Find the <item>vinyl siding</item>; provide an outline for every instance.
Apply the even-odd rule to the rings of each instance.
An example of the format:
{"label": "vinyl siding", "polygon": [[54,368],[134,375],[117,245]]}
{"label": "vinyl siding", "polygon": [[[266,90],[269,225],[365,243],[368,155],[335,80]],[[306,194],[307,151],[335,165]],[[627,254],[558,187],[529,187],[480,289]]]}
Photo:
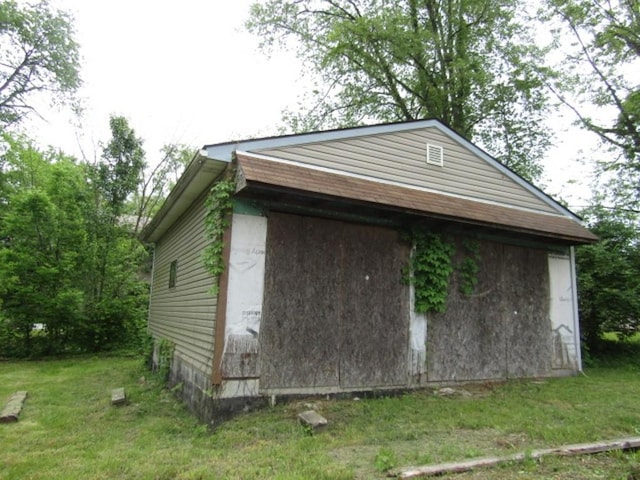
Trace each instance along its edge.
{"label": "vinyl siding", "polygon": [[[198,370],[209,376],[212,370],[216,304],[216,300],[209,292],[214,280],[205,270],[201,260],[202,249],[208,244],[204,234],[205,198],[201,196],[171,228],[156,245],[149,317],[149,326],[154,336],[166,339],[175,344],[175,354]],[[169,289],[169,266],[174,259],[177,263],[176,287]]]}
{"label": "vinyl siding", "polygon": [[[559,213],[555,209],[478,156],[435,128],[424,128],[416,130],[375,135],[364,137],[315,143],[290,147],[257,150],[256,153],[328,168],[336,169],[377,179],[430,189],[439,192],[456,195],[475,200],[492,202],[507,206],[514,206],[540,212]],[[426,164],[426,143],[444,147],[444,167]]]}

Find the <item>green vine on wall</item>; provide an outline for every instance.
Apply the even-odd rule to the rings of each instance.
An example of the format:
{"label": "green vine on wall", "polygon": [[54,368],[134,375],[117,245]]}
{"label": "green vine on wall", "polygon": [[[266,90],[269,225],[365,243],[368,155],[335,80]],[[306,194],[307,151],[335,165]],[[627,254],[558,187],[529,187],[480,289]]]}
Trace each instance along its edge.
{"label": "green vine on wall", "polygon": [[[414,286],[415,298],[414,310],[419,313],[443,313],[446,308],[450,279],[454,270],[453,257],[456,250],[455,243],[441,234],[415,228],[408,235],[409,240],[413,243],[414,249],[409,265],[405,272],[405,280]],[[478,282],[478,278],[480,259],[480,243],[474,239],[465,239],[462,243],[464,251],[464,258],[459,264],[457,269],[460,275],[460,292],[467,296],[472,294]]]}
{"label": "green vine on wall", "polygon": [[225,230],[230,226],[230,219],[233,208],[233,202],[232,197],[235,191],[236,185],[235,178],[233,170],[230,170],[225,178],[215,184],[211,189],[205,205],[207,210],[204,222],[205,228],[205,236],[209,242],[203,251],[202,260],[207,271],[215,278],[215,282],[209,293],[215,296],[218,294],[219,284],[219,277],[224,271],[224,260],[223,256],[224,246],[223,238]]}
{"label": "green vine on wall", "polygon": [[411,257],[409,267],[405,274],[405,280],[414,285],[415,297],[415,311],[419,313],[435,312],[440,313],[445,311],[448,292],[449,279],[453,269],[452,258],[456,248],[453,243],[448,241],[440,234],[429,232],[419,229],[413,229],[410,234],[414,247],[414,251]]}

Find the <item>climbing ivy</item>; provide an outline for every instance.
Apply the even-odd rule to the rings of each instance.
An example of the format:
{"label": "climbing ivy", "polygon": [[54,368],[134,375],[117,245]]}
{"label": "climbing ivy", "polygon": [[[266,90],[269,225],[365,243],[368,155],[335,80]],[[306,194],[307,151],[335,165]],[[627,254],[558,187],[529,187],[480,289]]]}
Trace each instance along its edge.
{"label": "climbing ivy", "polygon": [[233,203],[232,196],[235,191],[236,184],[233,170],[230,170],[224,179],[214,184],[206,201],[206,207],[207,211],[204,222],[205,228],[205,235],[209,243],[203,251],[202,260],[207,270],[216,280],[210,291],[212,295],[217,296],[219,285],[218,281],[219,277],[224,271],[224,265],[223,252],[224,248],[223,237],[225,231],[230,225],[230,218],[233,208]]}
{"label": "climbing ivy", "polygon": [[479,264],[481,259],[480,254],[480,247],[479,242],[475,239],[468,238],[462,241],[465,256],[458,268],[460,275],[460,292],[465,295],[472,295],[478,282]]}
{"label": "climbing ivy", "polygon": [[430,312],[441,313],[445,311],[450,276],[453,271],[452,258],[456,248],[453,243],[444,238],[441,234],[425,231],[421,229],[414,229],[408,234],[414,245],[414,251],[411,257],[409,266],[405,274],[405,280],[414,285],[415,295],[415,312],[424,313]]}
{"label": "climbing ivy", "polygon": [[[454,270],[453,259],[456,250],[455,243],[449,238],[439,233],[431,232],[418,228],[413,228],[407,236],[414,246],[414,251],[404,277],[406,282],[414,285],[415,297],[415,303],[414,310],[419,313],[441,313],[445,311],[449,288],[450,277]],[[460,292],[466,295],[472,294],[478,282],[480,255],[480,249],[479,242],[474,239],[465,239],[462,243],[464,251],[464,258],[458,266],[458,270],[460,274]]]}

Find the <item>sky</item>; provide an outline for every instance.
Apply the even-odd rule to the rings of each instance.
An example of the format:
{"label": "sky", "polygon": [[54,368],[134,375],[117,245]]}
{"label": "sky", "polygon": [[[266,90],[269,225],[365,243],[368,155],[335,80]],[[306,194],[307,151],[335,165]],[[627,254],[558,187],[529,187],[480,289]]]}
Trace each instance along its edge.
{"label": "sky", "polygon": [[[305,86],[300,76],[300,65],[293,52],[275,54],[268,58],[257,50],[259,39],[249,34],[243,27],[253,0],[180,0],[111,0],[107,2],[82,0],[49,0],[52,5],[72,14],[82,57],[81,70],[83,85],[79,92],[85,112],[79,123],[69,110],[53,110],[43,104],[39,109],[42,118],[34,117],[27,125],[29,135],[36,138],[42,146],[51,145],[77,157],[91,160],[100,155],[100,141],[109,141],[109,115],[123,115],[143,140],[149,163],[159,158],[159,150],[164,144],[180,143],[199,148],[206,144],[277,134],[283,108],[294,108]],[[567,200],[573,209],[586,205],[589,196],[590,168],[580,163],[580,159],[591,156],[592,137],[570,126],[573,120],[569,114],[553,118],[557,144],[545,159],[544,189],[548,194]]]}
{"label": "sky", "polygon": [[124,115],[139,137],[145,138],[145,148],[150,161],[164,143],[182,143],[195,146],[254,136],[275,134],[284,106],[295,104],[298,92],[298,62],[292,54],[267,58],[257,51],[258,39],[247,33],[243,27],[251,2],[247,0],[219,1],[112,0],[108,2],[80,0],[50,0],[51,4],[75,16],[76,38],[81,47],[83,88],[79,92],[85,112],[78,129],[70,112],[56,112],[46,108],[39,110],[44,118],[31,122],[41,143],[55,145],[70,153],[79,154],[79,145],[89,158],[99,149],[97,142],[109,138],[108,120],[111,114]]}

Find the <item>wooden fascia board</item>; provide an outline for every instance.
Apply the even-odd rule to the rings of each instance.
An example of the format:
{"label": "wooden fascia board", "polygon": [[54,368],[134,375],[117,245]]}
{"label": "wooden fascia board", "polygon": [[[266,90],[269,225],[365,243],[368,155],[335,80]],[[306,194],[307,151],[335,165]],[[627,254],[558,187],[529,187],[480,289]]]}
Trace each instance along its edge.
{"label": "wooden fascia board", "polygon": [[386,209],[395,209],[423,216],[427,216],[465,223],[483,225],[559,239],[575,243],[594,243],[599,239],[574,219],[563,215],[550,215],[490,204],[485,204],[471,200],[391,185],[386,185],[359,178],[355,178],[293,165],[270,161],[238,153],[237,158],[245,188],[272,186],[296,191],[300,194],[315,195],[324,195],[373,204]]}

